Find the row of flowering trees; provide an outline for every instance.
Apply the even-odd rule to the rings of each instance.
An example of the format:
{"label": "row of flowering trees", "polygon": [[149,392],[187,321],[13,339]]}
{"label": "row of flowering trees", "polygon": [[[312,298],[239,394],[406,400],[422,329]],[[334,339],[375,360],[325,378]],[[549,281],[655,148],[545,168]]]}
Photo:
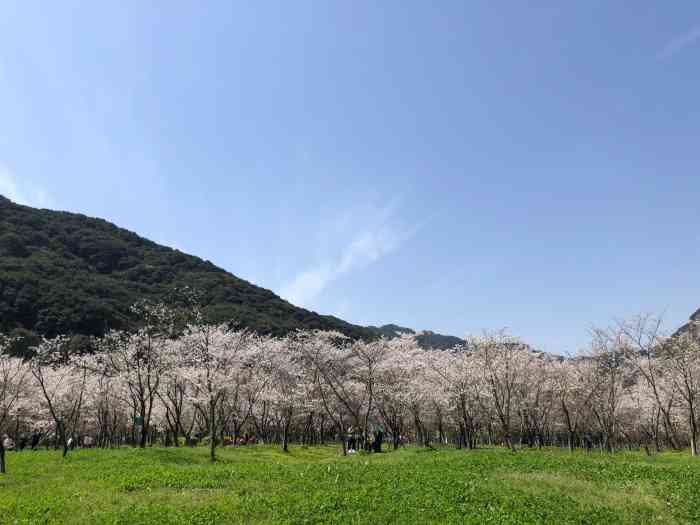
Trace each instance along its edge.
{"label": "row of flowering trees", "polygon": [[[698,455],[698,404],[700,400],[700,351],[694,329],[673,337],[662,337],[659,322],[646,316],[593,332],[590,348],[576,356],[564,358],[535,351],[505,331],[467,338],[465,344],[449,350],[424,350],[409,336],[367,342],[353,341],[336,332],[301,331],[280,339],[205,323],[195,308],[185,318],[165,306],[140,304],[135,309],[143,323],[135,333],[112,332],[95,342],[97,352],[81,355],[68,354],[65,337],[42,341],[34,350],[34,358],[24,361],[4,354],[11,341],[0,342],[0,436],[7,434],[16,442],[30,432],[41,432],[46,443],[69,453],[70,445],[87,437],[99,447],[148,446],[156,442],[176,446],[206,441],[213,462],[217,447],[246,435],[287,448],[290,442],[319,443],[336,440],[346,453],[346,436],[353,431],[365,441],[374,428],[382,427],[396,449],[407,441],[429,447],[436,443],[471,449],[486,444],[515,448],[549,446],[584,447],[612,451],[623,446],[653,449],[690,447],[692,455]],[[0,470],[5,471],[6,453],[0,438]]]}

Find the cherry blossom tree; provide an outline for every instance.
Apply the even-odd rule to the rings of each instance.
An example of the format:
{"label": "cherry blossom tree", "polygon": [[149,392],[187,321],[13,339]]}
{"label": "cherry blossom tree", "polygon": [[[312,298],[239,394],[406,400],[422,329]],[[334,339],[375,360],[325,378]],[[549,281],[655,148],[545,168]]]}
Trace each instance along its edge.
{"label": "cherry blossom tree", "polygon": [[544,436],[548,427],[555,401],[552,359],[545,354],[541,353],[531,358],[529,362],[528,371],[518,385],[518,397],[520,404],[519,412],[521,423],[521,439],[525,439],[530,447],[536,445],[541,449],[544,445]]}
{"label": "cherry blossom tree", "polygon": [[504,331],[488,333],[481,337],[468,337],[467,342],[467,348],[476,354],[487,387],[487,391],[499,421],[505,445],[515,451],[512,435],[513,416],[517,408],[519,390],[518,387],[525,379],[533,358],[528,348],[518,339],[509,335]]}
{"label": "cherry blossom tree", "polygon": [[53,421],[57,438],[63,449],[62,456],[66,456],[69,450],[68,438],[73,436],[80,418],[88,375],[88,367],[83,364],[80,357],[70,356],[65,353],[66,338],[59,337],[54,339],[44,339],[38,346],[34,348],[35,354],[30,363],[30,370],[40,394],[37,408],[49,417]]}
{"label": "cherry blossom tree", "polygon": [[6,473],[6,454],[2,437],[5,431],[6,425],[14,411],[23,400],[23,397],[27,395],[26,387],[28,373],[29,369],[23,361],[17,358],[11,357],[5,353],[12,343],[10,339],[2,338],[0,341],[0,474]]}
{"label": "cherry blossom tree", "polygon": [[607,452],[612,452],[615,446],[618,433],[620,406],[623,400],[626,390],[632,383],[630,368],[625,356],[628,351],[624,333],[618,329],[593,329],[593,337],[588,355],[584,357],[589,359],[593,366],[587,368],[589,375],[588,380],[592,393],[590,400],[590,408],[603,439],[602,446]]}
{"label": "cherry blossom tree", "polygon": [[308,383],[316,377],[309,369],[302,366],[303,357],[298,351],[298,346],[288,338],[270,342],[271,378],[270,388],[265,390],[267,397],[276,413],[282,435],[282,446],[284,452],[288,452],[290,429],[295,417],[307,408],[309,399],[307,395]]}
{"label": "cherry blossom tree", "polygon": [[404,433],[413,400],[412,384],[424,377],[418,374],[424,370],[420,365],[423,359],[428,354],[417,346],[415,336],[405,335],[388,342],[389,347],[384,359],[379,364],[376,394],[376,405],[382,421],[390,433],[393,441],[393,448],[397,449],[401,444],[401,437]]}
{"label": "cherry blossom tree", "polygon": [[676,400],[676,391],[665,376],[663,360],[659,356],[661,348],[667,338],[661,333],[661,319],[646,314],[637,316],[627,321],[618,322],[618,327],[626,339],[624,347],[626,358],[649,387],[648,391],[660,412],[668,440],[672,448],[679,449],[678,432],[671,413]]}
{"label": "cherry blossom tree", "polygon": [[290,342],[294,347],[300,359],[299,363],[309,371],[317,386],[318,403],[332,422],[342,442],[343,454],[347,454],[345,436],[350,420],[359,428],[361,417],[360,409],[356,399],[358,386],[352,374],[353,361],[347,338],[338,332],[310,331],[301,331],[290,337]]}
{"label": "cherry blossom tree", "polygon": [[593,392],[593,386],[591,382],[592,375],[588,370],[592,365],[591,361],[578,358],[571,358],[552,363],[552,378],[554,394],[559,406],[561,421],[567,433],[567,446],[572,453],[575,449],[578,435],[584,423],[589,412],[589,402]]}
{"label": "cherry blossom tree", "polygon": [[674,387],[679,394],[679,398],[685,411],[690,443],[691,453],[694,457],[698,455],[698,405],[700,401],[700,345],[693,329],[667,341],[662,346],[662,352],[665,368]]}
{"label": "cherry blossom tree", "polygon": [[104,373],[117,378],[126,386],[127,400],[131,405],[133,413],[133,427],[140,426],[139,447],[144,448],[147,443],[154,404],[158,395],[160,385],[171,363],[168,350],[174,335],[175,312],[162,304],[153,304],[143,301],[134,305],[131,312],[142,320],[142,328],[132,333],[127,333],[116,331],[111,332],[104,337],[100,345],[102,360],[105,366]]}
{"label": "cherry blossom tree", "polygon": [[239,375],[246,367],[253,366],[253,361],[256,336],[246,331],[231,331],[226,325],[212,326],[204,324],[189,325],[178,343],[183,357],[178,372],[191,387],[189,395],[194,405],[206,421],[210,439],[210,461],[216,461],[216,449],[219,430],[223,423],[220,410],[228,392],[237,386]]}

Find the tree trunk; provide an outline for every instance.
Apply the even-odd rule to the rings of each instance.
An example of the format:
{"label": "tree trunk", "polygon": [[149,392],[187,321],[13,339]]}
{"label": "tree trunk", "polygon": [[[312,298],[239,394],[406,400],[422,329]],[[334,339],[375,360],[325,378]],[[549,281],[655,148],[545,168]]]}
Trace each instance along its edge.
{"label": "tree trunk", "polygon": [[210,462],[215,462],[216,460],[216,429],[216,408],[213,402],[211,402],[210,405]]}
{"label": "tree trunk", "polygon": [[57,424],[58,434],[59,434],[58,438],[60,439],[60,443],[63,449],[62,456],[64,459],[67,455],[69,450],[66,433],[65,428],[63,421],[61,421]]}
{"label": "tree trunk", "polygon": [[604,448],[606,452],[611,453],[613,452],[612,442],[608,433],[606,432],[604,435],[603,440]]}
{"label": "tree trunk", "polygon": [[342,422],[338,422],[336,425],[338,432],[342,445],[343,456],[347,456],[348,452],[347,449],[346,432],[344,428],[343,427]]}
{"label": "tree trunk", "polygon": [[142,422],[141,429],[139,447],[142,448],[146,448],[147,441],[148,435],[147,425],[144,417]]}
{"label": "tree trunk", "polygon": [[678,442],[677,438],[675,434],[675,430],[671,421],[669,412],[667,410],[663,410],[662,413],[664,420],[664,428],[666,432],[668,442],[673,450],[679,450]]}
{"label": "tree trunk", "polygon": [[691,442],[690,440],[691,448],[691,456],[698,456],[697,431],[697,423],[695,419],[694,414],[691,408],[690,421],[690,434]]}

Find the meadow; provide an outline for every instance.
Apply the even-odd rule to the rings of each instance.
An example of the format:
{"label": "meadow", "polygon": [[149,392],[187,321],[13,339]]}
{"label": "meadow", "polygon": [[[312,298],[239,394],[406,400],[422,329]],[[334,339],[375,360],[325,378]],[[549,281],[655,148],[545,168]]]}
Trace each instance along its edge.
{"label": "meadow", "polygon": [[72,451],[65,460],[55,451],[26,451],[8,454],[10,473],[0,477],[0,522],[5,523],[109,523],[114,524],[159,523],[205,524],[218,523],[475,523],[688,523],[700,521],[700,464],[685,453],[662,453],[649,457],[637,452],[602,453],[568,452],[558,449],[509,451],[495,448],[470,451],[443,448],[435,450],[408,448],[393,452],[342,457],[335,446],[293,447],[285,454],[276,446],[255,446],[222,449],[217,463],[211,465],[206,448],[89,449]]}

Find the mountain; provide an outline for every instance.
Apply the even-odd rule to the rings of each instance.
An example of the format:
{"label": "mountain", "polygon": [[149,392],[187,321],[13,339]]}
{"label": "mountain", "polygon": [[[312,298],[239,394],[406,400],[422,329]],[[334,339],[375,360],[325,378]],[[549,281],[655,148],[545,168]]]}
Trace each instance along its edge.
{"label": "mountain", "polygon": [[691,327],[691,323],[695,324],[696,323],[700,323],[700,308],[689,317],[689,322],[680,327],[677,331],[673,334],[674,336],[682,334],[688,331]]}
{"label": "mountain", "polygon": [[102,335],[107,329],[132,327],[129,308],[138,299],[164,300],[174,287],[190,286],[204,292],[207,318],[213,322],[233,322],[265,334],[282,335],[299,328],[337,330],[353,338],[371,339],[377,336],[372,330],[295,306],[266,290],[237,277],[207,261],[155,243],[101,219],[91,218],[79,214],[32,208],[16,204],[0,195],[0,332],[52,336],[63,334]]}
{"label": "mountain", "polygon": [[378,335],[391,339],[399,336],[403,334],[408,334],[417,335],[417,341],[421,347],[425,348],[448,349],[465,342],[463,339],[453,336],[438,334],[431,331],[427,331],[417,332],[412,329],[392,324],[388,324],[379,327],[371,326],[366,327]]}
{"label": "mountain", "polygon": [[84,336],[99,336],[109,329],[127,329],[134,326],[128,309],[139,299],[166,301],[173,288],[188,286],[203,292],[208,320],[212,322],[231,322],[264,334],[283,335],[297,329],[337,330],[354,339],[394,338],[401,333],[416,334],[421,347],[450,348],[464,340],[427,331],[421,332],[391,324],[378,327],[365,327],[352,324],[332,316],[322,315],[293,305],[271,292],[239,278],[207,261],[155,243],[99,218],[91,218],[80,214],[33,208],[16,204],[0,195],[0,332],[23,336],[25,349],[39,336],[73,335],[78,344],[86,344]]}

